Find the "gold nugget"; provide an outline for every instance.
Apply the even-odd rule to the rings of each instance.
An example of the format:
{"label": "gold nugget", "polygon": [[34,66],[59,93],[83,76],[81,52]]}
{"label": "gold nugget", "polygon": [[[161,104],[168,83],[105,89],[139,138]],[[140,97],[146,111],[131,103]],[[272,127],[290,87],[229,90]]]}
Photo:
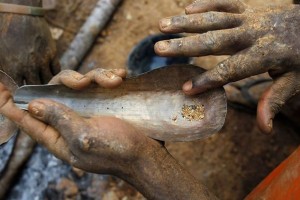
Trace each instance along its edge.
{"label": "gold nugget", "polygon": [[189,121],[199,121],[205,118],[204,109],[204,105],[183,105],[182,109],[182,113],[181,113],[183,118],[188,120]]}

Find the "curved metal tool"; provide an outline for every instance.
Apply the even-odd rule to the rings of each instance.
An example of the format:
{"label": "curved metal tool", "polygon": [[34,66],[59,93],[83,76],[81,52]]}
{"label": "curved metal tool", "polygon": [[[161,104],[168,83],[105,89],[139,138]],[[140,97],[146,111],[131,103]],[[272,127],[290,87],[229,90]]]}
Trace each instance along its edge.
{"label": "curved metal tool", "polygon": [[34,99],[41,98],[48,98],[60,102],[74,110],[82,116],[115,116],[128,122],[141,132],[155,139],[166,141],[189,141],[199,139],[210,135],[219,131],[222,127],[224,123],[227,111],[227,103],[224,89],[223,88],[210,91],[204,94],[193,96],[186,96],[181,90],[183,83],[192,77],[203,72],[201,68],[190,65],[175,65],[157,69],[139,76],[127,79],[124,82],[121,86],[115,89],[107,89],[96,87],[95,86],[81,91],[76,91],[61,85],[31,86],[23,86],[16,91],[14,98],[16,105],[23,109],[27,109],[28,103]]}

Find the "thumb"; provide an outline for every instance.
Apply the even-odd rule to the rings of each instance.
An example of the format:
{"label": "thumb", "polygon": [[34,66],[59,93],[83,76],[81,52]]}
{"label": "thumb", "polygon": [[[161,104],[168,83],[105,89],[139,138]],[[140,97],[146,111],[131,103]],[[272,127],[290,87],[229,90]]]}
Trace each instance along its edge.
{"label": "thumb", "polygon": [[35,100],[30,103],[28,109],[31,115],[35,118],[39,119],[39,120],[44,122],[57,130],[62,136],[65,140],[76,138],[77,135],[81,132],[80,130],[85,127],[84,119],[82,118],[69,108],[65,106],[64,105],[51,100],[45,99],[37,99],[39,100]]}

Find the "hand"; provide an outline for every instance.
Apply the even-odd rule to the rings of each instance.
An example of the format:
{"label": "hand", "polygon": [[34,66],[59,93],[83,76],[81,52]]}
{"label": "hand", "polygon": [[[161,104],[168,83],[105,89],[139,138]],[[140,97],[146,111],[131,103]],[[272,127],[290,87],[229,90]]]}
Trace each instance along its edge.
{"label": "hand", "polygon": [[[111,174],[123,179],[131,184],[135,187],[148,199],[201,199],[208,200],[216,198],[211,192],[182,167],[178,163],[167,151],[163,145],[159,142],[149,138],[138,132],[130,125],[119,119],[111,117],[104,117],[82,118],[68,108],[58,103],[45,99],[35,100],[29,104],[29,113],[21,110],[16,107],[13,102],[10,94],[0,82],[0,113],[16,123],[35,140],[46,147],[50,152],[74,166],[89,172]],[[98,69],[88,73],[84,76],[74,71],[63,71],[51,80],[52,84],[62,83],[74,89],[82,89],[87,86],[92,82],[95,82],[102,86],[111,88],[121,84],[122,79],[125,75],[125,70],[106,70]]]}
{"label": "hand", "polygon": [[25,84],[36,84],[47,83],[51,79],[53,75],[59,72],[60,68],[56,54],[56,47],[51,35],[47,24],[44,18],[40,17],[35,17],[27,15],[8,14],[0,13],[0,69],[12,77],[19,86]]}
{"label": "hand", "polygon": [[228,59],[220,63],[214,68],[186,83],[183,87],[185,93],[191,95],[204,92],[210,89],[222,86],[228,83],[266,72],[274,79],[273,85],[264,92],[259,102],[257,116],[259,127],[263,132],[270,133],[273,126],[272,122],[274,117],[288,100],[300,92],[300,41],[298,37],[300,33],[300,5],[291,5],[279,7],[273,7],[262,9],[252,9],[237,0],[199,0],[190,5],[186,9],[186,15],[172,17],[161,20],[160,25],[161,31],[167,33],[175,33],[186,32],[199,34],[185,38],[158,42],[155,47],[156,52],[160,55],[165,56],[194,56],[217,55],[232,55]]}
{"label": "hand", "polygon": [[[130,171],[132,166],[143,156],[152,148],[160,148],[161,144],[153,140],[136,131],[133,127],[119,119],[111,117],[104,117],[82,118],[65,106],[50,100],[44,99],[35,100],[29,104],[29,113],[18,109],[13,103],[10,94],[1,83],[0,85],[0,113],[7,117],[16,123],[37,142],[45,146],[48,150],[59,158],[66,161],[76,167],[89,172],[100,173],[104,173],[118,175]],[[63,71],[51,80],[52,84],[62,83],[74,89],[82,89],[94,82],[98,82],[102,86],[111,88],[121,84],[122,80],[125,76],[125,70],[108,70],[96,69],[84,76],[74,71]]]}

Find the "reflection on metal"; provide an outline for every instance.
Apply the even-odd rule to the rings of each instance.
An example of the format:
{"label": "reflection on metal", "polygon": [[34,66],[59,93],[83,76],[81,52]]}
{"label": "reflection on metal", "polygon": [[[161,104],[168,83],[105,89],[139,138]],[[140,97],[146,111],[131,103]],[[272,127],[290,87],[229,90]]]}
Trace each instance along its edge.
{"label": "reflection on metal", "polygon": [[[190,65],[175,65],[157,69],[139,76],[127,79],[121,86],[113,90],[96,87],[92,87],[82,91],[78,91],[72,90],[60,85],[36,86],[24,86],[18,89],[14,97],[14,101],[20,108],[25,109],[30,101],[37,98],[48,98],[62,103],[74,110],[82,116],[115,116],[128,122],[141,132],[153,138],[165,141],[189,141],[203,138],[219,131],[222,127],[224,123],[227,111],[227,101],[223,88],[210,91],[200,95],[192,96],[187,96],[182,92],[181,88],[184,82],[197,75],[203,72],[202,68]],[[205,117],[201,120],[190,120],[182,116],[182,109],[184,105],[202,105],[205,109]]]}

